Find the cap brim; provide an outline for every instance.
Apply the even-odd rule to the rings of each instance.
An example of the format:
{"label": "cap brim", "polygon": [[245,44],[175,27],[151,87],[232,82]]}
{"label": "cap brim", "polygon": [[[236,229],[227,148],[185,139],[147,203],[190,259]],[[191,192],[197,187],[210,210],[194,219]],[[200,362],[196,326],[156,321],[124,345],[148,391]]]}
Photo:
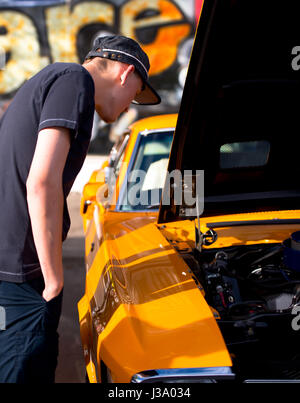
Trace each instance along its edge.
{"label": "cap brim", "polygon": [[132,103],[142,105],[156,105],[160,103],[161,99],[157,92],[154,89],[150,84],[146,82],[144,85],[145,87],[141,93],[136,96]]}

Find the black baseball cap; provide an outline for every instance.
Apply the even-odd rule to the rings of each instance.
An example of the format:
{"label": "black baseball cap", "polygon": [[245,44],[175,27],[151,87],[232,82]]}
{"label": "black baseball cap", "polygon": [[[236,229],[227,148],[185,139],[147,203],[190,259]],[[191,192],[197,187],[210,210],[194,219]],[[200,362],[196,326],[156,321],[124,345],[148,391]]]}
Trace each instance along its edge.
{"label": "black baseball cap", "polygon": [[159,95],[149,83],[149,78],[148,74],[150,66],[149,60],[147,55],[136,41],[127,37],[119,35],[115,35],[113,36],[105,36],[97,37],[95,40],[92,48],[85,58],[85,60],[95,57],[101,57],[133,65],[136,71],[140,76],[144,84],[143,88],[140,94],[136,96],[133,102],[142,105],[155,105],[160,103],[161,99]]}

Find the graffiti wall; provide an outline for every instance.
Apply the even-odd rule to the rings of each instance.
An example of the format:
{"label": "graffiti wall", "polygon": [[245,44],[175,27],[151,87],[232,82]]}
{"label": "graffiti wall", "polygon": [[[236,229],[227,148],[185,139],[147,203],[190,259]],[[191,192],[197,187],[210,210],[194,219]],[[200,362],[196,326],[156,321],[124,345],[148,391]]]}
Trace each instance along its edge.
{"label": "graffiti wall", "polygon": [[[97,34],[103,32],[119,33],[136,39],[148,54],[151,62],[150,76],[158,76],[170,69],[177,61],[178,50],[185,40],[194,34],[193,1],[181,0],[176,1],[172,0],[84,1],[63,2],[13,0],[0,3],[0,47],[5,53],[5,65],[0,72],[0,95],[6,95],[12,93],[27,79],[47,64],[58,61],[81,62],[88,50],[92,41]],[[187,10],[187,3],[191,9],[188,16],[183,10]],[[186,3],[184,9],[180,7],[180,3]]]}
{"label": "graffiti wall", "polygon": [[174,111],[179,106],[185,75],[195,31],[196,20],[198,15],[199,0],[1,0],[0,5],[0,51],[1,55],[0,84],[0,101],[9,100],[20,86],[29,78],[49,63],[58,62],[82,62],[96,36],[108,33],[119,33],[136,39],[149,56],[151,65],[150,80],[160,93],[163,101],[161,107],[162,112]]}

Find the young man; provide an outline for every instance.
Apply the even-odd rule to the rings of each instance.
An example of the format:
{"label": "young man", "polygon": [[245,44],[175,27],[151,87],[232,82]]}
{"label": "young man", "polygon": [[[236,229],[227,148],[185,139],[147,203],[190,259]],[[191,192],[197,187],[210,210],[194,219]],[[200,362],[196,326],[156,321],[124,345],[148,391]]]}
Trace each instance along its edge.
{"label": "young man", "polygon": [[0,330],[0,382],[32,383],[54,382],[58,351],[58,340],[57,329],[61,308],[63,284],[62,241],[66,238],[70,223],[66,198],[83,163],[88,149],[95,109],[104,121],[113,122],[127,109],[132,101],[142,104],[157,104],[161,99],[148,82],[149,60],[138,44],[131,39],[120,36],[108,36],[97,38],[83,65],[68,63],[57,63],[48,66],[23,85],[16,95],[0,123],[0,305],[5,311],[5,330]]}

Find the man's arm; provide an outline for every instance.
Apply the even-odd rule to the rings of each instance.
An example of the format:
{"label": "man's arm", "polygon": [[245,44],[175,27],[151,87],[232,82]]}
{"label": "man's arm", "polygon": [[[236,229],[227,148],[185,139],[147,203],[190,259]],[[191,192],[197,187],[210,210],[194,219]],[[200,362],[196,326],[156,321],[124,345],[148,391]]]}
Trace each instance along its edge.
{"label": "man's arm", "polygon": [[43,298],[48,301],[59,294],[63,286],[62,245],[63,205],[64,201],[63,194],[62,176],[66,160],[70,146],[70,134],[68,129],[61,127],[54,127],[41,130],[38,135],[37,144],[26,184],[27,192],[27,199],[34,240],[40,263],[45,283],[45,288],[43,292]]}

